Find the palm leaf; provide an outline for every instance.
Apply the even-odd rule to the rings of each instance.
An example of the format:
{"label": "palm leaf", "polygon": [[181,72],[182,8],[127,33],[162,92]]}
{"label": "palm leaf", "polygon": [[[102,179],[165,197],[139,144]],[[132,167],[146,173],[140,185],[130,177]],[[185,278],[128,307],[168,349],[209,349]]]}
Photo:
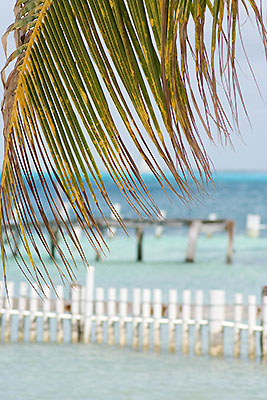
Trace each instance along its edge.
{"label": "palm leaf", "polygon": [[[18,264],[27,277],[38,282],[51,280],[35,237],[53,259],[62,278],[74,279],[75,259],[69,243],[70,238],[84,263],[86,258],[66,209],[62,194],[68,199],[76,219],[91,244],[97,251],[103,247],[102,237],[92,210],[92,201],[104,217],[100,203],[101,197],[124,228],[123,222],[114,207],[105,186],[99,163],[104,167],[127,201],[139,215],[151,216],[158,211],[127,145],[131,141],[156,178],[160,186],[175,191],[182,201],[191,197],[189,183],[191,179],[198,185],[194,170],[198,171],[203,181],[211,179],[211,166],[202,141],[203,134],[213,141],[212,131],[216,128],[221,136],[227,138],[232,129],[220,95],[223,90],[233,119],[238,123],[237,103],[239,97],[244,105],[237,77],[235,62],[236,31],[239,26],[239,5],[255,16],[262,41],[266,50],[266,31],[261,14],[254,1],[195,0],[29,0],[17,0],[15,7],[15,23],[8,28],[3,40],[5,52],[8,34],[15,32],[16,49],[8,58],[2,74],[5,90],[3,105],[5,149],[1,181],[0,239],[5,276],[5,237]],[[47,237],[41,229],[44,225],[66,268],[65,272],[60,269],[50,249]],[[206,17],[213,21],[211,44],[207,45],[204,30]],[[41,199],[43,197],[53,216],[53,224],[48,219]],[[62,236],[72,261],[60,247],[58,235]],[[168,179],[159,157],[171,173],[175,183]],[[43,191],[42,195],[38,192],[33,165]],[[6,81],[5,73],[16,62]],[[194,78],[190,67],[193,61],[196,73]],[[23,243],[24,251],[18,247],[18,239]],[[222,88],[217,89],[219,80]]]}

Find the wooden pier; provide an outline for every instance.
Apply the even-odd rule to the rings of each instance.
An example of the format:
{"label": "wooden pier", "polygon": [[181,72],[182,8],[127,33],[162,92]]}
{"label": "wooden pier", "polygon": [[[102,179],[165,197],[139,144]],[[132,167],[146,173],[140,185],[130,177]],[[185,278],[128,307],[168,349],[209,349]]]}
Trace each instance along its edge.
{"label": "wooden pier", "polygon": [[[38,294],[38,290],[24,282],[20,284],[16,297],[14,282],[8,282],[9,302],[3,295],[3,286],[0,299],[1,331],[0,337],[2,344],[12,341],[72,343],[106,343],[110,345],[131,346],[135,349],[161,351],[165,349],[171,352],[180,351],[184,354],[193,353],[197,355],[208,353],[212,356],[223,356],[226,343],[229,355],[229,341],[233,357],[238,357],[246,352],[249,358],[253,359],[259,356],[267,361],[267,287],[263,289],[261,302],[257,303],[256,295],[248,295],[247,304],[241,292],[235,295],[233,304],[226,304],[224,290],[210,290],[208,304],[204,304],[204,293],[200,289],[194,293],[186,289],[180,294],[174,288],[168,292],[168,301],[164,303],[162,299],[164,294],[159,288],[153,290],[136,288],[131,291],[125,288],[115,289],[94,288],[94,267],[89,267],[85,286],[75,286],[68,291],[61,286],[57,286],[57,296],[52,297],[50,290],[45,290],[46,299],[42,300]],[[204,343],[208,337],[208,348]]]}
{"label": "wooden pier", "polygon": [[[226,263],[232,263],[233,253],[234,231],[235,225],[233,220],[222,219],[220,220],[182,219],[144,220],[128,219],[124,217],[124,222],[127,230],[134,229],[135,231],[137,243],[137,261],[141,262],[143,259],[143,242],[145,231],[150,228],[156,228],[160,227],[170,229],[177,229],[185,227],[188,228],[188,243],[185,260],[187,262],[194,262],[195,258],[197,241],[199,234],[203,233],[207,235],[212,235],[218,232],[227,232],[228,240],[226,254]],[[120,227],[119,222],[111,218],[106,220],[110,227],[117,229]],[[106,227],[106,223],[102,220],[97,220],[98,225],[102,230]]]}
{"label": "wooden pier", "polygon": [[[143,242],[145,231],[152,228],[156,230],[159,228],[166,229],[171,229],[188,228],[188,243],[185,260],[187,262],[194,262],[195,258],[197,241],[199,234],[203,233],[210,236],[218,232],[226,232],[228,237],[226,253],[226,263],[231,263],[233,256],[233,246],[235,225],[233,220],[221,219],[212,220],[206,219],[167,219],[157,220],[124,218],[123,221],[128,232],[131,230],[135,230],[137,245],[136,258],[139,263],[143,260]],[[115,231],[121,227],[118,221],[111,217],[110,218],[102,219],[97,219],[96,222],[100,230],[103,232],[108,226]],[[54,221],[50,221],[49,224],[52,228],[54,236],[58,241],[58,228]],[[53,241],[51,238],[50,246],[52,255],[56,257],[56,249]],[[80,228],[76,220],[71,222],[74,227]],[[46,228],[44,224],[40,223],[41,228],[45,230]],[[99,255],[97,255],[95,260],[99,261]],[[64,224],[62,222],[60,227],[64,228]],[[69,222],[65,221],[65,225],[69,225]],[[10,228],[12,229],[13,225],[11,223]]]}

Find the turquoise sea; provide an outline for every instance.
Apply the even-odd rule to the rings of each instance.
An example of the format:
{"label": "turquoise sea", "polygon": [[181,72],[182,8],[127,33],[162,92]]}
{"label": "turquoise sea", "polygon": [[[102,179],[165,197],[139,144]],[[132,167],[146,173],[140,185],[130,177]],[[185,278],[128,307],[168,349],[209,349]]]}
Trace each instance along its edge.
{"label": "turquoise sea", "polygon": [[[192,355],[184,356],[178,352],[172,355],[163,350],[161,354],[154,354],[152,350],[145,353],[131,350],[130,346],[123,349],[118,346],[71,344],[58,345],[54,344],[18,344],[0,345],[0,376],[1,392],[0,399],[6,400],[47,399],[60,400],[104,400],[108,399],[121,400],[175,400],[199,400],[220,399],[224,400],[267,399],[267,366],[258,358],[254,361],[248,361],[244,350],[239,360],[235,360],[228,351],[223,359],[213,359],[207,356],[196,357]],[[215,186],[210,188],[208,195],[198,195],[198,201],[185,206],[169,193],[172,202],[168,201],[150,176],[145,177],[148,186],[160,209],[166,210],[167,217],[188,218],[207,218],[210,213],[216,213],[218,218],[230,218],[236,221],[235,249],[233,265],[225,265],[227,237],[224,233],[216,234],[209,238],[204,235],[200,236],[197,247],[196,261],[193,265],[184,263],[187,240],[186,230],[174,230],[164,233],[159,240],[151,229],[144,237],[144,263],[136,263],[136,240],[133,232],[129,232],[129,239],[118,230],[116,238],[107,240],[111,252],[103,262],[96,262],[93,250],[84,242],[85,249],[91,264],[96,267],[96,286],[118,288],[122,287],[161,288],[166,297],[169,289],[176,288],[180,296],[183,289],[203,289],[207,297],[209,289],[225,289],[228,303],[233,302],[234,293],[239,292],[243,293],[246,299],[248,294],[256,294],[259,301],[262,286],[267,284],[267,231],[263,230],[257,240],[246,236],[246,214],[260,214],[263,224],[267,224],[267,173],[217,173],[214,179]],[[106,184],[113,200],[122,204],[121,212],[124,217],[133,216],[133,212],[123,202],[120,195],[106,178]],[[24,279],[10,259],[8,269],[8,279],[18,282]],[[81,264],[77,273],[79,281],[83,284],[85,277],[84,269]],[[59,279],[51,265],[50,261],[46,256],[46,265],[58,283]]]}

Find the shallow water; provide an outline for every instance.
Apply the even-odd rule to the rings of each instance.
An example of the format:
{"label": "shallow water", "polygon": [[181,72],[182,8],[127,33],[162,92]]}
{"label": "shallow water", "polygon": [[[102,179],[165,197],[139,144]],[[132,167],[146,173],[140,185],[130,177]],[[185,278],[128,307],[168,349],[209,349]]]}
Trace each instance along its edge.
{"label": "shallow water", "polygon": [[[259,358],[254,361],[248,361],[245,346],[240,360],[233,359],[231,349],[227,349],[225,357],[221,359],[213,359],[207,356],[196,357],[192,355],[184,356],[179,351],[172,356],[164,349],[161,354],[137,352],[130,348],[110,347],[105,345],[43,344],[0,344],[0,378],[1,390],[0,399],[7,400],[83,400],[87,399],[102,400],[214,400],[267,400],[267,365],[261,362]],[[181,300],[182,289],[204,290],[207,302],[209,289],[225,289],[227,302],[232,303],[235,292],[242,292],[246,303],[248,294],[256,294],[259,303],[262,285],[267,285],[267,239],[266,232],[262,232],[260,239],[252,239],[245,236],[245,218],[248,213],[259,213],[266,223],[267,205],[267,175],[231,175],[217,177],[217,190],[201,205],[194,205],[189,209],[176,204],[168,207],[167,216],[172,217],[196,217],[206,218],[210,212],[216,212],[219,217],[235,218],[237,225],[234,259],[231,266],[225,264],[227,240],[226,234],[215,234],[211,239],[203,235],[198,240],[195,264],[184,263],[187,240],[186,231],[173,231],[170,235],[164,234],[161,239],[156,239],[151,232],[144,239],[144,263],[136,263],[136,241],[134,236],[129,239],[119,234],[116,239],[107,241],[111,251],[104,263],[95,261],[94,251],[85,244],[85,249],[91,265],[96,266],[96,286],[121,288],[159,288],[163,290],[163,301],[167,301],[167,291],[173,288],[178,289],[178,295]],[[18,282],[24,278],[9,258],[8,279]],[[152,181],[152,192],[161,208],[166,208],[168,203],[154,187]],[[60,279],[47,257],[46,264],[56,283],[60,283]],[[85,270],[80,264],[77,276],[80,283],[85,282]],[[114,201],[119,200],[114,192]]]}
{"label": "shallow water", "polygon": [[105,399],[114,400],[188,400],[249,400],[253,399],[266,400],[266,382],[267,366],[257,362],[249,362],[244,360],[200,358],[189,356],[135,352],[128,349],[96,345],[22,345],[8,345],[0,348],[0,355],[1,359],[0,370],[1,398],[8,400],[45,400],[49,399],[66,400],[86,400],[90,399],[99,400]]}
{"label": "shallow water", "polygon": [[[246,296],[250,294],[256,294],[259,298],[262,286],[267,285],[267,237],[252,239],[242,235],[237,235],[235,239],[233,265],[225,264],[227,240],[226,234],[218,234],[209,239],[203,235],[199,239],[196,254],[196,261],[190,264],[184,262],[187,243],[187,237],[179,234],[169,235],[165,234],[160,240],[150,235],[145,236],[144,243],[144,262],[140,263],[135,262],[136,252],[136,242],[135,238],[118,237],[108,242],[110,249],[109,256],[103,261],[97,262],[93,251],[89,246],[86,251],[90,265],[94,265],[96,269],[96,286],[107,288],[112,287],[126,287],[130,289],[135,287],[146,288],[159,288],[163,290],[163,294],[167,294],[167,290],[175,288],[180,292],[185,289],[197,290],[202,289],[208,294],[209,289],[226,289],[227,299],[231,302],[235,293],[240,292]],[[14,263],[10,258],[7,271],[8,279],[17,282],[22,280],[23,276]],[[45,263],[56,284],[61,284],[59,276],[51,263],[50,259],[46,257]],[[77,272],[77,279],[81,284],[85,283],[85,268],[81,263]]]}
{"label": "shallow water", "polygon": [[[85,399],[104,400],[166,400],[178,399],[185,400],[238,400],[267,400],[267,365],[260,362],[259,358],[253,362],[247,359],[247,339],[244,331],[241,360],[233,360],[232,339],[225,341],[225,357],[221,359],[212,359],[207,356],[182,356],[179,346],[178,352],[173,355],[168,354],[165,343],[161,354],[155,354],[152,350],[145,353],[133,351],[129,344],[124,348],[92,344],[88,345],[24,344],[1,344],[0,349],[0,381],[3,399],[8,400],[43,400],[81,400]],[[209,289],[225,289],[227,301],[232,304],[234,293],[239,291],[243,293],[245,303],[249,294],[256,294],[259,302],[262,286],[267,284],[267,274],[266,259],[267,253],[266,238],[250,239],[240,235],[236,238],[234,262],[231,266],[224,264],[226,240],[225,235],[218,235],[208,239],[204,236],[200,238],[198,245],[197,260],[194,264],[183,263],[187,238],[180,236],[169,236],[165,235],[160,240],[148,235],[145,239],[144,248],[144,263],[135,263],[135,241],[120,237],[110,242],[111,252],[105,263],[95,262],[93,252],[88,254],[96,268],[96,286],[109,287],[126,287],[130,289],[135,287],[161,288],[163,292],[163,301],[167,301],[167,291],[171,288],[178,289],[178,297],[181,299],[183,289],[204,289],[207,302]],[[21,281],[21,274],[10,264],[9,278],[17,281]],[[80,282],[84,283],[85,277],[84,270],[81,266],[78,276]],[[205,355],[208,347],[207,330],[204,330]],[[59,282],[58,276],[54,274],[55,280]],[[49,268],[49,259],[46,264]]]}

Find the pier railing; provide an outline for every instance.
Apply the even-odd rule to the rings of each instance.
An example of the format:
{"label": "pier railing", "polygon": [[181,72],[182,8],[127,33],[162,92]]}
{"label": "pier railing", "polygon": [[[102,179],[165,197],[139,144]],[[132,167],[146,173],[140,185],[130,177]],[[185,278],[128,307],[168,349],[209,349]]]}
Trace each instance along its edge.
{"label": "pier railing", "polygon": [[235,295],[234,304],[226,304],[224,290],[210,290],[208,304],[204,304],[204,293],[200,290],[195,291],[194,296],[190,290],[184,290],[179,297],[176,289],[169,290],[167,302],[163,302],[163,295],[160,289],[142,289],[136,288],[130,291],[126,288],[116,289],[94,288],[94,268],[90,267],[87,274],[86,285],[72,287],[69,292],[62,286],[57,286],[57,296],[51,297],[51,291],[45,289],[46,298],[41,300],[38,290],[24,282],[20,284],[16,295],[16,288],[13,282],[8,282],[9,301],[4,296],[2,287],[0,300],[1,330],[1,342],[6,343],[11,341],[46,342],[99,343],[118,344],[122,346],[131,346],[136,349],[161,351],[168,348],[169,352],[182,351],[185,355],[193,351],[197,356],[208,352],[213,356],[223,356],[226,344],[236,358],[245,350],[249,358],[261,357],[267,360],[267,294],[264,290],[261,303],[257,305],[256,296],[250,295],[246,304],[243,295],[239,293]]}

